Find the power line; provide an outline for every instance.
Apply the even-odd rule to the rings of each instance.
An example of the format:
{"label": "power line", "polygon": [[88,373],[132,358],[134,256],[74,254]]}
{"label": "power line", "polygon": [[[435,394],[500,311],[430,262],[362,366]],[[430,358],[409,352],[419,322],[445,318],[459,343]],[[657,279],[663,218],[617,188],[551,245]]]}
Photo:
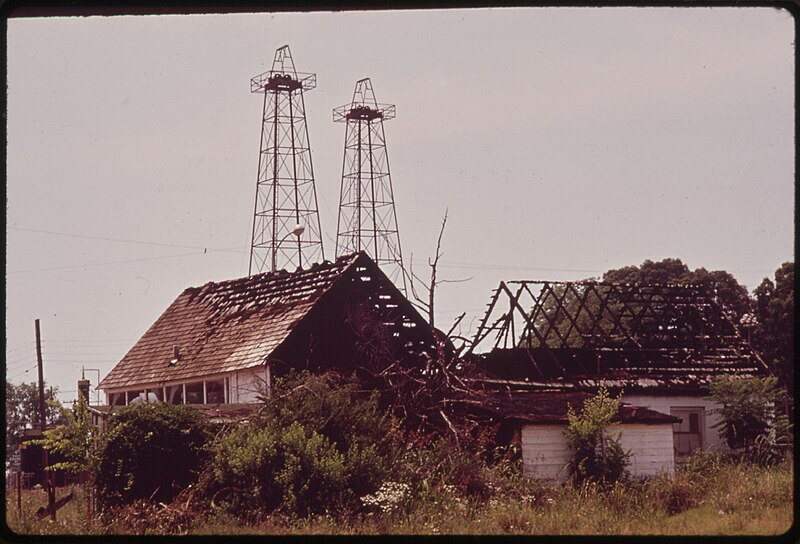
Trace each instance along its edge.
{"label": "power line", "polygon": [[225,252],[238,252],[245,251],[245,248],[211,248],[200,246],[194,246],[168,243],[116,238],[60,232],[16,227],[10,227],[9,230],[61,236],[77,238],[89,239],[146,245],[187,249],[192,249],[208,251]]}
{"label": "power line", "polygon": [[32,357],[18,360],[6,365],[6,371],[13,370],[17,370],[15,369],[21,368],[25,365],[30,363],[30,360],[35,358],[35,356]]}
{"label": "power line", "polygon": [[6,350],[6,354],[9,354],[18,351],[22,349],[35,349],[35,342],[27,342],[23,344],[20,344],[12,348]]}
{"label": "power line", "polygon": [[6,354],[6,362],[11,361],[17,361],[28,357],[35,356],[35,349],[33,353],[28,353],[20,352],[12,355]]}
{"label": "power line", "polygon": [[27,363],[29,361],[36,359],[36,354],[31,355],[27,355],[23,357],[18,357],[14,359],[6,359],[6,367]]}
{"label": "power line", "polygon": [[139,262],[159,260],[175,258],[179,258],[191,256],[202,255],[197,253],[188,253],[186,254],[172,255],[137,259],[120,261],[115,261],[100,263],[96,263],[80,265],[75,265],[60,267],[56,267],[40,269],[7,271],[7,274],[30,273],[52,271],[89,268],[94,267],[121,264],[127,264]]}
{"label": "power line", "polygon": [[[490,263],[466,262],[444,261],[440,261],[438,265],[447,268],[458,268],[496,270],[542,271],[549,272],[571,272],[594,273],[601,273],[604,271],[593,269],[552,268],[531,266]],[[420,264],[427,265],[427,261],[416,258],[412,260],[416,264]]]}
{"label": "power line", "polygon": [[26,359],[35,357],[35,353],[19,353],[12,356],[6,356],[5,361],[7,363],[11,363]]}
{"label": "power line", "polygon": [[7,379],[11,380],[12,379],[17,379],[21,376],[37,368],[37,363],[32,363],[34,364],[24,371],[15,373],[14,374],[7,377]]}

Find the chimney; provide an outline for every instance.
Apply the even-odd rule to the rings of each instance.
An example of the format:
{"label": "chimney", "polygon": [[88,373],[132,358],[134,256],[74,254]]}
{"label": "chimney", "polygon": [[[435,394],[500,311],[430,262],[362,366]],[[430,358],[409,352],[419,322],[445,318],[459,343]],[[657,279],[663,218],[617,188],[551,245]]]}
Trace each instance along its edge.
{"label": "chimney", "polygon": [[89,403],[90,381],[84,378],[78,380],[78,391],[79,395],[84,397],[88,405]]}
{"label": "chimney", "polygon": [[173,358],[168,362],[173,365],[177,363],[180,359],[180,350],[179,345],[173,345]]}

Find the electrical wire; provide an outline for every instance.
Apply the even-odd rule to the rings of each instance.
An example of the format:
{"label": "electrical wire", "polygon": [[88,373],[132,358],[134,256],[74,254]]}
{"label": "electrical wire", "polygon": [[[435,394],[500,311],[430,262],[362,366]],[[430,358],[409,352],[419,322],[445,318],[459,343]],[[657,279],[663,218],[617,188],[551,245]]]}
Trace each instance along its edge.
{"label": "electrical wire", "polygon": [[17,379],[20,377],[37,368],[37,364],[35,363],[30,367],[22,372],[18,372],[11,375],[7,375],[7,380]]}
{"label": "electrical wire", "polygon": [[192,249],[208,251],[225,252],[238,252],[242,250],[241,248],[211,248],[199,246],[194,246],[168,243],[106,237],[61,232],[17,227],[10,227],[8,230],[18,231],[78,238],[118,242],[145,245],[186,249]]}
{"label": "electrical wire", "polygon": [[75,265],[37,269],[8,271],[7,274],[32,273],[54,271],[74,269],[80,269],[121,264],[128,264],[140,262],[160,260],[193,256],[202,255],[202,253],[191,253],[153,257],[128,260],[113,261],[101,263],[95,263],[79,265]]}
{"label": "electrical wire", "polygon": [[30,357],[23,360],[17,361],[11,364],[6,364],[6,371],[12,370],[16,370],[23,367],[28,364],[30,364],[34,357]]}
{"label": "electrical wire", "polygon": [[31,349],[35,348],[35,341],[29,341],[29,342],[22,344],[18,345],[15,347],[6,350],[6,354],[10,354],[18,351],[24,349]]}

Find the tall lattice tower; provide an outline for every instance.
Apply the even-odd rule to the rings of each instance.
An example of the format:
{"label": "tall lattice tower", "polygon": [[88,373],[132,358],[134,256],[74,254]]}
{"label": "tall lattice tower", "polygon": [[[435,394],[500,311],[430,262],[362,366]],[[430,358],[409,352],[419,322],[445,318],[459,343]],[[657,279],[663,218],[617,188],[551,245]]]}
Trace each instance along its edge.
{"label": "tall lattice tower", "polygon": [[336,256],[357,251],[365,251],[370,255],[396,285],[405,292],[405,278],[388,160],[383,121],[395,118],[395,105],[377,104],[370,78],[357,80],[352,102],[332,110],[334,122],[346,122],[345,141],[336,248]]}
{"label": "tall lattice tower", "polygon": [[251,92],[264,94],[260,151],[249,268],[248,275],[289,266],[304,267],[324,259],[316,193],[305,113],[304,92],[316,87],[316,75],[296,72],[289,48],[285,44],[276,51],[272,69],[251,79]]}

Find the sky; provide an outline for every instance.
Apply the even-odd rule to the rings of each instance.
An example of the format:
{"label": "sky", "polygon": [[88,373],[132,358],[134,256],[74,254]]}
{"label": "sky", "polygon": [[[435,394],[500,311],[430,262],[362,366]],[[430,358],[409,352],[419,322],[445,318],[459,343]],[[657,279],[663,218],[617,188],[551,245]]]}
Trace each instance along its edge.
{"label": "sky", "polygon": [[397,105],[397,117],[384,124],[403,256],[418,276],[427,277],[444,212],[448,213],[438,277],[459,282],[441,284],[436,291],[436,325],[446,331],[459,314],[467,312],[458,333],[473,334],[494,289],[502,279],[576,280],[601,276],[607,269],[678,257],[692,269],[727,270],[751,290],[794,255],[794,25],[789,12],[771,8],[495,8],[459,10],[33,18],[8,20],[7,86],[6,377],[15,383],[36,380],[34,319],[41,321],[45,381],[59,388],[62,402],[74,400],[82,366],[93,387],[186,287],[247,275],[260,134],[261,95],[249,93],[249,78],[270,69],[275,50],[288,43],[298,71],[317,74],[317,87],[304,95],[326,259],[334,257],[345,126],[332,120],[332,109],[349,102],[357,79],[370,77],[378,102]]}

